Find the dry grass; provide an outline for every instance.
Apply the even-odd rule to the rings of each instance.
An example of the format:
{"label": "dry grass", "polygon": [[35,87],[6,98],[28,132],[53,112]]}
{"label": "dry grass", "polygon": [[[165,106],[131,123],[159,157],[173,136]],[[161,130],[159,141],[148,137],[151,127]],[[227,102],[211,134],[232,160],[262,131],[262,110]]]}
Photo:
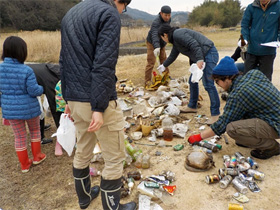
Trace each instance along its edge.
{"label": "dry grass", "polygon": [[[26,42],[28,46],[28,55],[27,62],[47,62],[58,63],[60,50],[60,31],[51,32],[47,32],[41,31],[36,30],[31,32],[23,31],[12,33],[1,33],[0,40],[0,50],[2,53],[2,46],[5,39],[9,36],[14,35],[22,37]],[[230,48],[236,45],[240,32],[239,30],[233,31],[226,30],[222,30],[218,28],[213,27],[209,28],[195,27],[194,29],[201,32],[212,40],[213,40],[218,49],[225,48]],[[122,28],[121,35],[121,44],[131,42],[145,40],[148,32],[149,28],[144,27],[142,28]]]}
{"label": "dry grass", "polygon": [[58,31],[52,32],[48,32],[36,30],[31,32],[27,31],[23,31],[15,33],[2,33],[0,39],[0,45],[1,43],[0,49],[2,53],[3,41],[9,36],[13,35],[14,36],[18,36],[25,40],[27,44],[28,48],[28,56],[27,61],[30,62],[51,62],[58,63],[60,48],[61,43],[60,40],[60,32]]}

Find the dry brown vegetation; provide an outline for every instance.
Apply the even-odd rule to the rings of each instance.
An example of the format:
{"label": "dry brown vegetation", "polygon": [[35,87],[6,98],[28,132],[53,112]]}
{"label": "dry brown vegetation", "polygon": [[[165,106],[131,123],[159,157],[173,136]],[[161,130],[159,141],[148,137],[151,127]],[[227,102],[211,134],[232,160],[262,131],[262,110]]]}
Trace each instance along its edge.
{"label": "dry brown vegetation", "polygon": [[[9,36],[13,35],[18,36],[22,38],[26,41],[28,48],[28,55],[27,62],[45,62],[58,63],[61,43],[60,40],[60,31],[48,32],[36,30],[37,31],[23,31],[11,33],[1,33],[0,40],[0,52],[2,52],[2,48],[4,40]],[[196,27],[193,29],[199,31],[208,37],[213,40],[218,49],[225,48],[235,47],[240,33],[240,30],[231,31],[227,30],[222,30],[216,27],[206,28],[200,27]],[[126,43],[145,40],[148,32],[149,28],[142,27],[144,28],[122,28],[121,37],[120,44]],[[145,41],[140,45],[145,47]]]}

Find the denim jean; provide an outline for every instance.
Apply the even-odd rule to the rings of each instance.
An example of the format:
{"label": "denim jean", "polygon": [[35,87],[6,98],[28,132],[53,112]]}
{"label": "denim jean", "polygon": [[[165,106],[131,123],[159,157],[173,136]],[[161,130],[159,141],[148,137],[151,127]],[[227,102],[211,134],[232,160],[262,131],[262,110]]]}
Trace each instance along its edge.
{"label": "denim jean", "polygon": [[245,67],[244,63],[235,63],[236,68],[237,66],[238,71],[243,73],[244,71],[244,67]]}
{"label": "denim jean", "polygon": [[[205,57],[205,61],[206,65],[203,71],[202,81],[205,89],[208,93],[210,100],[210,104],[211,102],[210,108],[211,116],[216,116],[220,114],[220,109],[219,111],[220,105],[220,101],[217,90],[214,84],[214,80],[212,78],[212,73],[219,59],[219,56],[216,48],[214,46],[210,48]],[[190,108],[196,109],[197,107],[197,103],[199,95],[199,87],[198,83],[192,83],[191,80],[192,74],[189,79],[190,91],[190,98],[188,106]]]}

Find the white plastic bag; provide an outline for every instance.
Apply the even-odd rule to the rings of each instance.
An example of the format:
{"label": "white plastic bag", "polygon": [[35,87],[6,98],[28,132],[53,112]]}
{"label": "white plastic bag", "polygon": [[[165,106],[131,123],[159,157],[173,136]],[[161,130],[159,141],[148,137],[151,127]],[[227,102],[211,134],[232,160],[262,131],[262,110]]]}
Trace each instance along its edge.
{"label": "white plastic bag", "polygon": [[75,127],[73,122],[72,122],[67,114],[61,114],[60,120],[60,124],[57,130],[57,132],[52,135],[52,137],[57,136],[57,140],[59,143],[68,154],[70,157],[71,155],[76,142],[75,131]]}
{"label": "white plastic bag", "polygon": [[189,70],[192,74],[192,77],[191,82],[194,83],[198,83],[201,78],[202,78],[203,74],[203,70],[205,66],[205,63],[203,63],[203,68],[201,69],[198,68],[197,64],[193,63],[195,64],[192,64]]}

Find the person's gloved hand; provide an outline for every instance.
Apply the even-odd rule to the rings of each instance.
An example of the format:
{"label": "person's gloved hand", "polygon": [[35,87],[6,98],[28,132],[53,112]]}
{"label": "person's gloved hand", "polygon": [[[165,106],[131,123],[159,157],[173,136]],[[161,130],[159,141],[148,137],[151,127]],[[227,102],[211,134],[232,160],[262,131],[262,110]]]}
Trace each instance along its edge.
{"label": "person's gloved hand", "polygon": [[202,139],[200,134],[197,134],[193,135],[188,138],[188,142],[191,144],[193,144],[193,143],[201,141]]}
{"label": "person's gloved hand", "polygon": [[157,69],[158,70],[161,75],[165,70],[166,69],[162,63]]}
{"label": "person's gloved hand", "polygon": [[160,52],[160,48],[155,48],[153,52],[155,56],[155,57],[159,56]]}
{"label": "person's gloved hand", "polygon": [[[244,47],[242,46],[241,45],[241,40],[239,40],[238,43],[238,47]],[[248,41],[247,40],[243,40],[245,41],[245,46],[248,45]]]}

